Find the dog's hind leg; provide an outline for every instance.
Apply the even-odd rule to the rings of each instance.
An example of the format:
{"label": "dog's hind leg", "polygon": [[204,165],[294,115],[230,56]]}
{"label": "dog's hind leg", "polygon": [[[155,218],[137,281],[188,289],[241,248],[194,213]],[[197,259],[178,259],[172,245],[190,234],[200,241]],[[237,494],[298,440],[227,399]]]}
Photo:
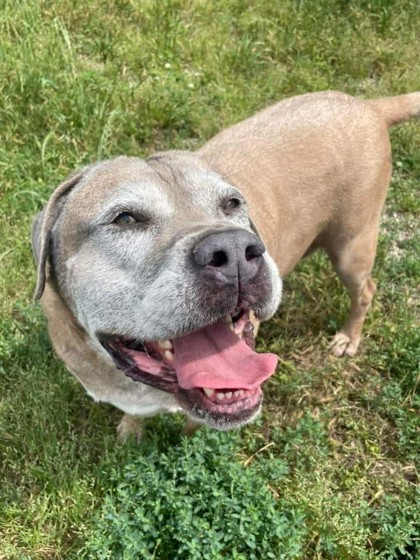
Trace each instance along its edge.
{"label": "dog's hind leg", "polygon": [[349,316],[345,324],[335,336],[330,345],[332,352],[338,356],[354,356],[357,352],[361,338],[361,334],[366,315],[376,290],[376,286],[370,275],[374,262],[376,251],[378,228],[376,219],[375,223],[371,224],[358,236],[338,246],[329,249],[328,253],[336,271],[349,293],[351,301]]}

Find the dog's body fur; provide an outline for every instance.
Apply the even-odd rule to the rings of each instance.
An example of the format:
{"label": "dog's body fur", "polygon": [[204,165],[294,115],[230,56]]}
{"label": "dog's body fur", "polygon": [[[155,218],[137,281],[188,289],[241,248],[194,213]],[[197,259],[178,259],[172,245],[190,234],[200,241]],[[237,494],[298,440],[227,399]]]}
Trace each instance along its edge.
{"label": "dog's body fur", "polygon": [[[97,277],[92,279],[96,286],[89,285],[89,270],[82,269],[94,253],[98,260],[98,240],[86,242],[85,222],[94,219],[84,214],[83,202],[100,212],[109,202],[109,195],[116,180],[126,176],[133,182],[133,177],[143,173],[141,180],[144,189],[151,166],[165,184],[173,182],[184,185],[181,190],[164,191],[170,203],[154,202],[163,214],[171,215],[174,207],[180,222],[190,221],[191,225],[217,221],[214,215],[206,216],[206,207],[211,206],[208,191],[203,186],[207,172],[212,192],[232,183],[245,195],[253,220],[279,270],[281,278],[285,277],[303,256],[318,248],[324,248],[350,295],[351,307],[348,321],[333,340],[332,349],[338,355],[355,355],[359,344],[363,322],[376,288],[370,276],[375,256],[379,222],[391,174],[391,154],[388,127],[420,114],[420,92],[368,102],[335,92],[324,92],[287,99],[220,133],[196,152],[196,156],[178,152],[160,154],[140,165],[123,160],[102,164],[67,181],[56,190],[49,203],[34,225],[33,240],[39,275],[37,295],[42,295],[42,306],[48,318],[50,337],[57,353],[95,399],[112,403],[129,415],[142,417],[183,408],[173,395],[134,381],[118,370],[94,338],[93,333],[99,329],[92,318],[102,297]],[[257,314],[263,321],[273,313],[280,298],[280,287],[269,257],[265,257],[268,291]],[[164,329],[165,313],[149,305],[147,313],[162,313],[162,323],[138,328],[136,336],[154,340],[178,335],[176,326]],[[201,328],[203,318],[195,320],[195,308],[185,311],[193,316],[188,329]],[[201,203],[186,213],[183,209],[191,196]],[[245,217],[237,217],[234,226],[249,231]],[[113,288],[107,284],[107,260],[103,259],[103,280],[108,292]],[[118,303],[129,316],[132,306],[128,299]],[[53,265],[45,284],[45,263],[48,258]],[[120,291],[124,289],[125,276],[115,276]],[[162,298],[155,283],[152,291],[146,293]],[[111,315],[107,318],[111,331],[116,328]],[[179,227],[168,234],[178,239]],[[90,196],[89,180],[97,185]],[[169,309],[167,322],[171,323],[174,310]],[[87,297],[92,299],[91,307],[81,301]],[[121,430],[130,429],[126,418]],[[77,200],[77,194],[83,187],[85,192]],[[130,266],[132,255],[123,265]],[[81,284],[80,275],[86,276]]]}

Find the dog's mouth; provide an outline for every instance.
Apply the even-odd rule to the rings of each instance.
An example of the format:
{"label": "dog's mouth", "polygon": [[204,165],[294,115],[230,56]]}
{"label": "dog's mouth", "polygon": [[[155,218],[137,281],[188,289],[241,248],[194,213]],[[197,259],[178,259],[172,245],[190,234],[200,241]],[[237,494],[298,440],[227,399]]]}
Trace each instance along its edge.
{"label": "dog's mouth", "polygon": [[250,312],[242,310],[232,316],[228,316],[200,329],[170,340],[150,342],[143,342],[118,336],[98,335],[101,343],[111,356],[116,366],[132,379],[166,392],[174,394],[181,406],[194,417],[220,429],[228,429],[250,421],[259,411],[262,399],[261,384],[274,373],[278,358],[273,354],[259,354],[254,351],[255,344],[254,333]]}

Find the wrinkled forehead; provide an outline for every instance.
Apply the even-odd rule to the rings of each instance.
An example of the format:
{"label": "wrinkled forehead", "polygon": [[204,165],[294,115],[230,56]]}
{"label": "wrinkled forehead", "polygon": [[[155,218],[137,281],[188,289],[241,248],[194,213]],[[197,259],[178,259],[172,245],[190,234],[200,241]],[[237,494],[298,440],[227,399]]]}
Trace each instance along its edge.
{"label": "wrinkled forehead", "polygon": [[236,189],[207,167],[194,155],[181,152],[167,152],[154,155],[147,160],[123,157],[93,165],[88,171],[70,197],[68,211],[73,215],[85,220],[95,219],[112,207],[128,208],[141,205],[163,216],[179,209],[206,209],[214,206],[221,197],[230,195]]}

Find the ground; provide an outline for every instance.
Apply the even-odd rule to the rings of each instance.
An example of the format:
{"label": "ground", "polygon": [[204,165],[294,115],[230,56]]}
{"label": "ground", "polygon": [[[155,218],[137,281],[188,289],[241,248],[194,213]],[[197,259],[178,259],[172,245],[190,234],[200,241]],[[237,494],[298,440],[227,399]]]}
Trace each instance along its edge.
{"label": "ground", "polygon": [[[176,558],[260,558],[258,550],[274,550],[281,541],[283,558],[324,559],[415,559],[419,509],[416,492],[418,451],[419,278],[418,189],[420,162],[420,124],[408,123],[392,131],[394,174],[384,214],[374,275],[379,288],[366,324],[360,353],[356,358],[339,360],[328,353],[328,342],[347,313],[347,298],[322,254],[302,263],[286,282],[283,302],[276,317],[263,326],[258,346],[281,356],[277,374],[265,384],[265,412],[257,423],[230,435],[201,431],[189,440],[180,435],[181,417],[151,419],[143,443],[116,444],[115,433],[121,414],[108,406],[93,403],[52,353],[40,308],[31,300],[36,278],[30,250],[30,222],[54,188],[69,172],[85,163],[119,154],[142,155],[168,148],[194,149],[218,130],[285,96],[332,88],[368,98],[420,90],[418,55],[420,15],[416,0],[306,2],[289,0],[243,2],[239,0],[136,2],[127,0],[80,2],[4,2],[1,12],[0,99],[1,144],[0,225],[0,559],[147,558],[133,555],[118,522],[128,528],[130,493],[148,476],[159,481],[166,471],[152,458],[166,450],[181,473],[186,461],[193,474],[201,467],[212,480],[214,464],[232,484],[240,480],[243,496],[231,495],[231,507],[253,512],[247,526],[247,536],[257,534],[257,516],[272,507],[279,515],[265,518],[268,525],[287,518],[278,535],[251,541],[234,530],[241,552],[228,547],[204,556],[203,529],[191,523],[191,547]],[[168,558],[178,536],[175,527],[165,542],[148,533],[154,558]],[[166,490],[166,515],[176,517],[182,485]],[[142,497],[142,516],[155,516],[158,490]],[[223,506],[221,494],[211,491],[202,497],[213,513]],[[262,494],[261,508],[243,500],[254,483]],[[115,527],[110,520],[116,503],[120,508]],[[197,449],[203,450],[204,463],[199,465]],[[137,484],[125,486],[135,471]],[[276,473],[267,474],[270,465],[280,465]],[[226,521],[226,544],[231,529]]]}

